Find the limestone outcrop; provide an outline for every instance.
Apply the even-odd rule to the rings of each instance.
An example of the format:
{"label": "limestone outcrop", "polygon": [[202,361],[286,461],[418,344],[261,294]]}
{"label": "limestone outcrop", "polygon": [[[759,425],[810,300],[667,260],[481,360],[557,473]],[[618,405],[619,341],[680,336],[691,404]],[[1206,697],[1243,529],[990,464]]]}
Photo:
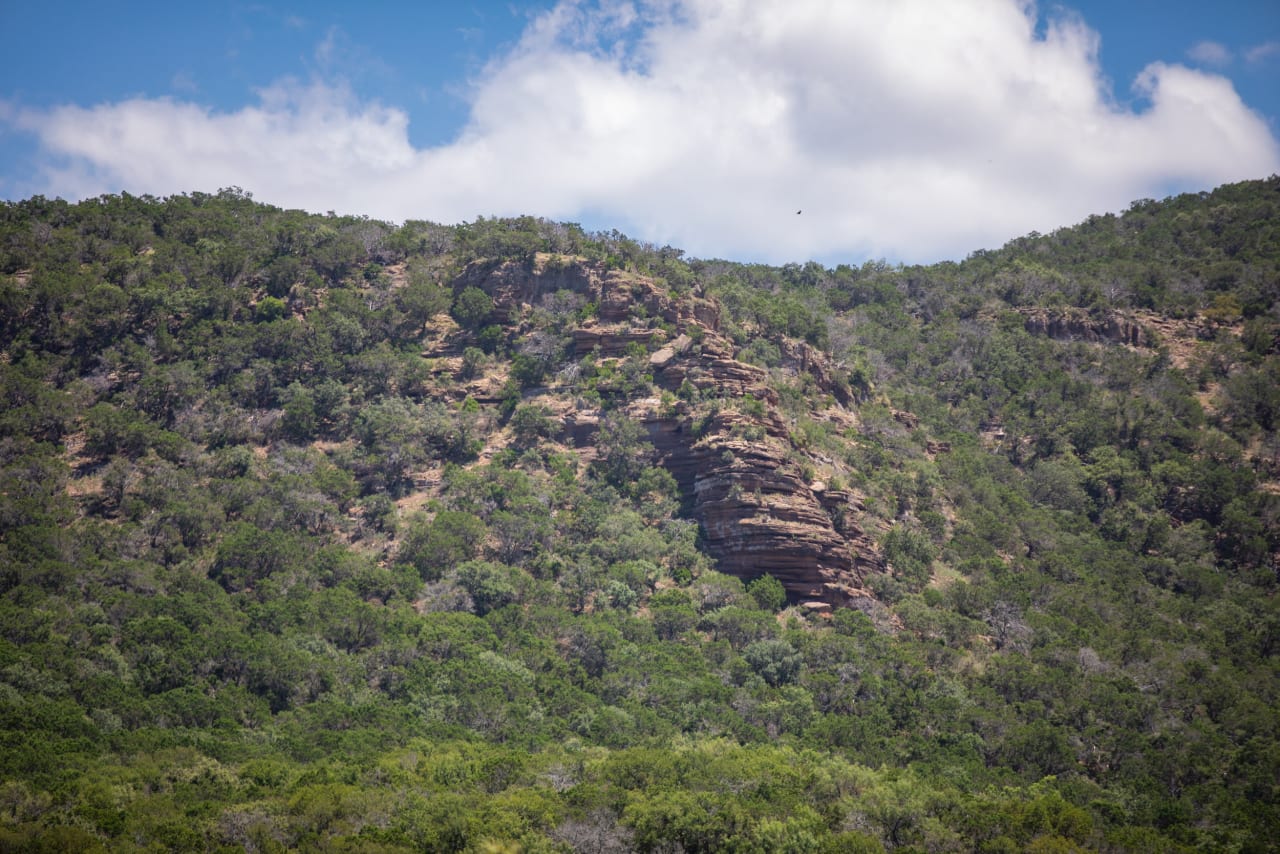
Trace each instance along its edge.
{"label": "limestone outcrop", "polygon": [[1106,312],[1097,316],[1081,310],[1064,310],[1032,309],[1023,312],[1025,329],[1034,334],[1044,335],[1057,340],[1074,340],[1120,344],[1136,347],[1148,347],[1152,345],[1151,335],[1145,327],[1133,319],[1117,312]]}
{"label": "limestone outcrop", "polygon": [[[877,548],[860,524],[864,509],[854,494],[813,481],[811,460],[794,447],[767,370],[735,359],[733,343],[719,333],[716,304],[691,295],[674,298],[645,277],[611,270],[580,260],[538,256],[532,265],[475,266],[466,270],[459,286],[476,285],[494,299],[494,317],[512,320],[558,290],[571,290],[597,305],[595,316],[572,330],[574,353],[610,358],[636,353],[633,344],[642,347],[655,384],[679,398],[636,400],[627,405],[628,415],[645,427],[661,463],[676,479],[687,512],[700,524],[706,548],[722,571],[748,580],[769,573],[782,583],[792,601],[814,608],[853,606],[870,596],[862,586],[867,573],[885,570]],[[855,398],[825,354],[802,342],[785,341],[782,347],[784,371],[808,373],[840,410]],[[601,422],[599,411],[578,409],[558,413],[563,442],[588,449]]]}
{"label": "limestone outcrop", "polygon": [[696,433],[692,420],[640,415],[665,467],[673,474],[683,494],[691,499],[691,514],[701,525],[707,548],[723,572],[749,579],[768,573],[779,579],[793,601],[819,601],[841,606],[860,593],[866,573],[882,567],[874,546],[855,522],[859,507],[850,494],[807,481],[791,454],[786,427],[770,408],[762,415],[746,415],[734,410],[723,410],[702,421]]}
{"label": "limestone outcrop", "polygon": [[692,296],[676,299],[645,276],[608,268],[602,264],[579,258],[539,253],[528,263],[502,262],[473,262],[453,284],[456,291],[473,285],[488,294],[495,304],[489,319],[493,322],[505,322],[542,301],[544,297],[564,291],[580,295],[597,306],[597,317],[600,324],[621,323],[637,316],[658,319],[671,324],[682,325],[691,321],[713,329],[719,326],[719,308],[711,301]]}

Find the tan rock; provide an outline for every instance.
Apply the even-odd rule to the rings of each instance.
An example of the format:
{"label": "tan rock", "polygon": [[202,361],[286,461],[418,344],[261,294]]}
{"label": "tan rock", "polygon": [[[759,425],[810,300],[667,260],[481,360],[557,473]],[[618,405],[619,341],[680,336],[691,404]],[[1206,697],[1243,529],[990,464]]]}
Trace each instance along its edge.
{"label": "tan rock", "polygon": [[[725,403],[709,414],[706,403],[659,406],[655,400],[633,401],[627,412],[644,425],[664,467],[671,472],[703,532],[705,545],[721,571],[747,579],[770,573],[782,583],[790,599],[819,614],[848,605],[866,593],[861,587],[866,573],[884,568],[874,543],[857,524],[863,509],[851,493],[808,481],[794,455],[787,424],[776,409],[778,399],[764,369],[735,360],[733,344],[718,333],[719,317],[715,304],[694,296],[675,297],[647,278],[576,258],[539,255],[530,264],[477,262],[468,267],[454,287],[479,286],[495,301],[494,320],[508,321],[524,315],[547,294],[569,289],[597,305],[597,318],[573,330],[574,349],[580,354],[597,351],[606,357],[620,355],[634,342],[647,348],[662,342],[665,331],[649,327],[650,319],[660,319],[683,333],[648,356],[657,385],[674,392],[688,385]],[[802,342],[788,342],[784,349],[784,369],[807,372],[842,407],[853,399],[824,354]],[[562,408],[552,411],[561,426],[560,440],[586,450],[599,426],[600,412]],[[764,406],[733,406],[733,402],[749,395]]]}

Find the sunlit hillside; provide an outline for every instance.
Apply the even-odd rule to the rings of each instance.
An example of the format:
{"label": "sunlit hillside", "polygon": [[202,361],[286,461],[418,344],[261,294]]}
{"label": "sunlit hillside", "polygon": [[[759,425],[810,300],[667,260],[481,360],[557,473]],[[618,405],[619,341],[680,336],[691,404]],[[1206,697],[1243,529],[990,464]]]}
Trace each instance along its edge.
{"label": "sunlit hillside", "polygon": [[404,225],[272,208],[238,190],[166,198],[109,196],[74,204],[37,197],[0,208],[0,850],[665,851],[1268,851],[1280,834],[1280,178],[1156,201],[932,267],[739,264],[529,217]]}

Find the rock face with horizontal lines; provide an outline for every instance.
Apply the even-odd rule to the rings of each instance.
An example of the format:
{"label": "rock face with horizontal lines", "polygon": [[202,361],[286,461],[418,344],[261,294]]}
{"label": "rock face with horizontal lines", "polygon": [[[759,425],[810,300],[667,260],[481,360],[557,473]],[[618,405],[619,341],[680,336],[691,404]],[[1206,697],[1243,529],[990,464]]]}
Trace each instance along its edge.
{"label": "rock face with horizontal lines", "polygon": [[842,606],[865,593],[861,589],[866,572],[884,567],[873,545],[852,520],[857,508],[847,492],[825,493],[820,484],[809,483],[791,453],[786,426],[770,408],[762,415],[723,410],[700,421],[651,415],[640,415],[665,467],[674,475],[693,517],[700,523],[707,548],[721,571],[749,580],[767,573],[780,580],[792,601],[820,601]]}
{"label": "rock face with horizontal lines", "polygon": [[[683,399],[630,401],[625,412],[645,427],[663,465],[678,483],[684,508],[701,526],[705,546],[721,571],[748,580],[770,573],[782,583],[791,601],[843,606],[870,595],[861,587],[866,574],[885,568],[873,542],[858,525],[862,507],[853,494],[814,481],[806,456],[795,449],[765,369],[735,359],[732,342],[719,333],[715,304],[692,295],[673,298],[644,277],[612,271],[579,260],[537,258],[532,264],[477,268],[464,273],[464,283],[479,286],[495,300],[494,317],[511,317],[560,289],[582,295],[597,306],[597,314],[572,330],[574,353],[608,359],[643,347],[655,385]],[[849,388],[823,353],[802,342],[786,342],[783,370],[804,374],[840,408],[853,401]],[[564,439],[580,448],[590,446],[601,416],[594,409],[558,412]],[[643,321],[660,318],[661,328]]]}

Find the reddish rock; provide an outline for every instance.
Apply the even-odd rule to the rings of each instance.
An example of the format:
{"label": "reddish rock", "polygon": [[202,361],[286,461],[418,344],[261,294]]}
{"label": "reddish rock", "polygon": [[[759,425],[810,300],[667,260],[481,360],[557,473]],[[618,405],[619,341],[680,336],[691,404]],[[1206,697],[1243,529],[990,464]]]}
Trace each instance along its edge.
{"label": "reddish rock", "polygon": [[[778,401],[764,369],[735,360],[732,344],[718,334],[719,314],[714,304],[693,296],[674,298],[650,280],[579,259],[539,255],[532,263],[472,264],[454,285],[481,287],[494,301],[494,321],[517,318],[549,294],[569,289],[597,305],[597,319],[572,331],[575,351],[619,355],[635,342],[649,348],[663,333],[646,325],[657,317],[683,333],[648,357],[656,384],[675,392],[687,385],[724,404],[708,413],[707,403],[658,406],[656,401],[634,402],[629,414],[644,424],[664,466],[672,473],[693,516],[702,526],[706,548],[722,571],[748,580],[767,573],[779,579],[791,599],[819,612],[830,606],[845,607],[867,595],[861,585],[867,573],[885,568],[872,541],[857,524],[863,510],[851,493],[808,482],[797,463],[786,423],[775,409]],[[819,388],[845,405],[852,397],[825,355],[802,342],[785,342],[783,368],[811,374]],[[562,440],[584,449],[600,426],[598,411],[557,411]],[[760,403],[747,408],[735,404],[749,395]]]}
{"label": "reddish rock", "polygon": [[813,377],[818,388],[833,397],[843,405],[849,405],[855,402],[856,398],[855,390],[851,388],[847,379],[823,352],[802,341],[784,341],[781,347],[783,359],[783,367],[799,373],[806,373]]}
{"label": "reddish rock", "polygon": [[576,328],[572,332],[574,351],[579,356],[597,351],[602,357],[622,356],[630,345],[638,344],[647,350],[654,340],[663,334],[660,330],[648,329],[634,329],[627,327],[593,325]]}
{"label": "reddish rock", "polygon": [[[690,420],[664,419],[651,413],[641,417],[664,465],[675,478],[683,494],[692,497],[692,515],[702,526],[706,547],[722,571],[748,580],[767,573],[779,579],[793,601],[816,600],[845,605],[845,589],[860,588],[864,570],[880,566],[872,551],[862,556],[857,549],[872,545],[849,519],[842,522],[847,531],[838,531],[834,517],[854,512],[846,492],[814,492],[788,457],[785,424],[770,410],[763,419],[750,419],[737,412],[724,411],[709,419],[696,437]],[[750,441],[734,437],[735,429],[746,423],[765,428],[765,437]],[[826,501],[840,513],[828,512]]]}
{"label": "reddish rock", "polygon": [[472,262],[452,284],[456,291],[472,285],[485,292],[495,302],[490,318],[491,322],[508,322],[540,303],[545,296],[561,291],[576,293],[597,306],[597,317],[603,323],[615,323],[636,319],[654,318],[678,325],[693,323],[718,329],[718,310],[714,304],[696,297],[675,299],[647,277],[618,270],[610,270],[602,263],[575,257],[540,253],[527,263],[480,261]]}

